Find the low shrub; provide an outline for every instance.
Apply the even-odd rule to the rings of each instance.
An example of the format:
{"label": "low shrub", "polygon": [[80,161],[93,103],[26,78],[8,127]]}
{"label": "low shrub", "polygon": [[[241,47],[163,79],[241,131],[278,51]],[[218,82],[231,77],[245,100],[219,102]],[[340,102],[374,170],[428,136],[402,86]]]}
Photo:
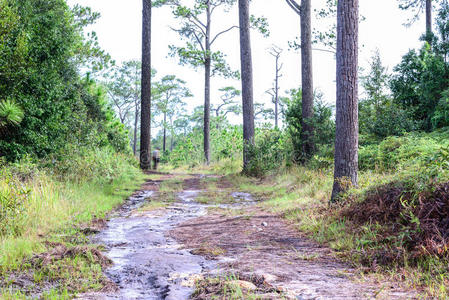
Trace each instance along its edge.
{"label": "low shrub", "polygon": [[359,166],[361,170],[374,169],[385,172],[392,171],[399,171],[409,169],[413,166],[418,167],[422,166],[437,153],[442,149],[449,147],[449,130],[445,129],[430,133],[410,133],[400,137],[391,136],[381,141],[380,143],[361,146],[359,152]]}
{"label": "low shrub", "polygon": [[129,155],[118,153],[110,148],[93,149],[87,148],[77,148],[73,146],[68,146],[63,155],[59,155],[46,162],[46,171],[54,176],[59,180],[75,182],[80,183],[92,181],[105,184],[110,183],[116,178],[127,171],[131,167],[137,167],[137,162],[135,158]]}
{"label": "low shrub", "polygon": [[280,169],[288,163],[292,162],[294,158],[293,151],[291,148],[288,138],[289,137],[278,130],[259,130],[256,135],[256,140],[254,145],[248,145],[249,155],[251,158],[249,163],[246,167],[245,172],[248,175],[256,177],[262,177],[269,172],[275,171]]}

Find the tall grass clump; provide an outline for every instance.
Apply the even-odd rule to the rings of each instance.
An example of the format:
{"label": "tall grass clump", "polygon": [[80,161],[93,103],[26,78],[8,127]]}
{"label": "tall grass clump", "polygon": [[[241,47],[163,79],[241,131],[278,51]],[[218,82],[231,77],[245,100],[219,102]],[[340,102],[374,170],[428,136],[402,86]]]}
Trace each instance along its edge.
{"label": "tall grass clump", "polygon": [[24,222],[26,218],[25,206],[28,200],[29,195],[29,191],[21,182],[14,178],[6,168],[2,168],[0,171],[0,236],[7,236],[5,235],[17,236],[23,233],[24,229]]}

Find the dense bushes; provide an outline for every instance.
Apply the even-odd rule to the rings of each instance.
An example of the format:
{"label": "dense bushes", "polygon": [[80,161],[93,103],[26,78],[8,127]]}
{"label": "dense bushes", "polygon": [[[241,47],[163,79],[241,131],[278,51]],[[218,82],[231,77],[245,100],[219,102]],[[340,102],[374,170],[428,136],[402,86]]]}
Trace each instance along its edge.
{"label": "dense bushes", "polygon": [[449,129],[442,129],[429,134],[423,133],[410,133],[402,137],[391,136],[378,143],[362,146],[359,152],[359,167],[363,170],[378,170],[383,172],[404,170],[413,166],[419,166],[423,167],[425,163],[432,159],[439,151],[449,146]]}
{"label": "dense bushes", "polygon": [[[314,133],[312,137],[312,142],[315,146],[315,149],[319,150],[323,146],[333,144],[335,135],[335,124],[332,118],[332,108],[324,103],[321,99],[320,94],[315,94],[314,109],[314,114],[312,120],[307,120],[314,127]],[[302,90],[299,89],[290,91],[291,96],[288,102],[288,106],[286,112],[286,117],[287,129],[290,136],[293,147],[294,155],[294,159],[296,162],[303,161],[304,157],[303,156],[302,147],[304,142],[301,138],[302,106],[301,91]]]}
{"label": "dense bushes", "polygon": [[[89,61],[104,61],[105,56],[95,43],[84,38],[82,30],[83,26],[91,24],[98,16],[85,9],[76,8],[72,11],[64,0],[37,1],[25,0],[14,1],[10,0],[0,0],[0,100],[4,105],[13,101],[23,110],[23,119],[19,126],[10,126],[5,130],[0,130],[0,154],[10,160],[18,160],[26,154],[41,158],[64,149],[68,143],[97,147],[110,146],[119,151],[126,151],[128,142],[124,129],[115,118],[105,99],[104,92],[90,78],[82,79],[80,69],[93,70],[87,67]],[[1,114],[0,122],[6,117]]]}
{"label": "dense bushes", "polygon": [[271,171],[275,171],[283,168],[288,164],[292,163],[295,157],[288,135],[278,130],[261,129],[257,131],[255,144],[249,146],[249,155],[251,159],[245,171],[249,175],[259,177],[261,177]]}
{"label": "dense bushes", "polygon": [[431,46],[426,42],[419,51],[411,50],[403,57],[401,63],[394,68],[395,73],[392,78],[390,84],[393,95],[393,100],[400,108],[409,112],[413,120],[418,123],[419,129],[429,131],[443,127],[448,125],[445,117],[447,114],[447,105],[445,99],[447,95],[446,91],[449,81],[449,65],[447,59],[448,52],[447,41],[449,6],[448,2],[443,2],[438,10],[435,34],[432,39]]}

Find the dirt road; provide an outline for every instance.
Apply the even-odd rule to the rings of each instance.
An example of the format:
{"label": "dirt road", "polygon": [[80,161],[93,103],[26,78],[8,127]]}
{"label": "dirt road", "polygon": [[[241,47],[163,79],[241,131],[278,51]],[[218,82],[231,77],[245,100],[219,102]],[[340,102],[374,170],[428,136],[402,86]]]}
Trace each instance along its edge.
{"label": "dirt road", "polygon": [[160,175],[157,180],[148,181],[123,207],[112,216],[105,229],[94,238],[94,242],[106,245],[106,254],[114,263],[106,271],[106,275],[116,286],[108,292],[82,295],[80,299],[268,299],[409,299],[413,297],[393,284],[377,284],[360,280],[352,269],[337,260],[331,250],[321,247],[307,239],[279,217],[260,209],[255,198],[243,191],[238,191],[224,178],[216,176],[190,175]]}

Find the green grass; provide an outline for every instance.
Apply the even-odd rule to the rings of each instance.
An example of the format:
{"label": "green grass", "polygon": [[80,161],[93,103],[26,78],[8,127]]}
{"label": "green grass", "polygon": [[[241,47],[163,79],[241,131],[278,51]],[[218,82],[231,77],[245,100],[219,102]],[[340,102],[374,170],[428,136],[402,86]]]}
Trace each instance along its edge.
{"label": "green grass", "polygon": [[[88,223],[95,218],[103,218],[113,209],[119,205],[143,183],[146,177],[142,172],[130,165],[109,181],[92,179],[78,182],[57,180],[43,172],[26,181],[17,181],[16,184],[21,184],[28,192],[26,200],[23,204],[24,215],[20,220],[20,234],[8,234],[0,236],[0,278],[8,278],[11,273],[32,272],[35,285],[57,281],[58,285],[46,294],[43,299],[62,299],[76,291],[81,292],[91,290],[99,290],[102,285],[102,277],[101,266],[83,257],[69,257],[41,268],[30,265],[26,261],[35,254],[50,251],[52,247],[48,246],[48,242],[58,242],[70,246],[87,244],[88,240],[77,229],[78,225]],[[6,288],[0,294],[4,299],[20,299],[24,297],[20,292]],[[5,192],[8,178],[0,178],[0,184]]]}
{"label": "green grass", "polygon": [[170,164],[161,164],[160,171],[163,172],[168,172],[173,174],[180,173],[182,174],[187,173],[213,174],[216,175],[229,175],[241,172],[242,168],[242,161],[228,158],[215,162],[213,162],[209,165],[198,163],[190,166],[188,165],[182,165],[174,167]]}
{"label": "green grass", "polygon": [[162,182],[159,187],[159,191],[162,192],[181,192],[183,189],[183,180],[178,177],[174,179],[169,179],[165,181]]}

